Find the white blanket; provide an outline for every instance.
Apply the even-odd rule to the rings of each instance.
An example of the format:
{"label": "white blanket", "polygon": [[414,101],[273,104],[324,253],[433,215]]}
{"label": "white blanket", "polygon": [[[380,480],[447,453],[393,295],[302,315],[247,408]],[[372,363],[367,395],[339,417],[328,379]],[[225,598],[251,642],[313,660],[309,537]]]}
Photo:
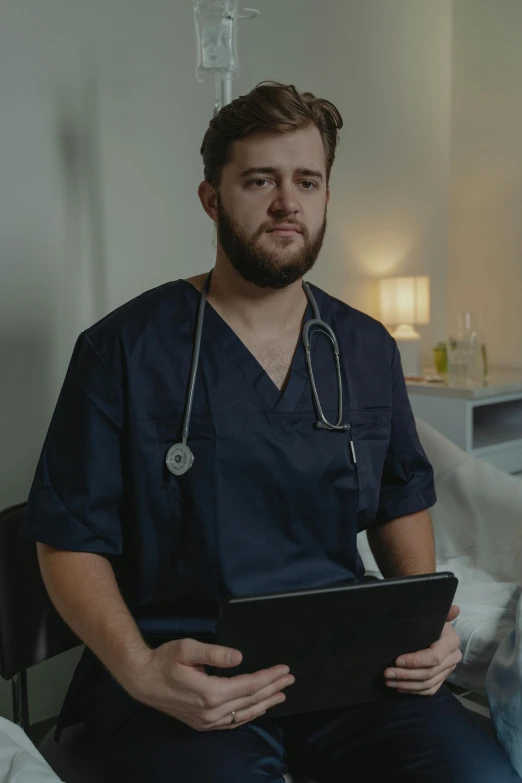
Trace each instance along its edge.
{"label": "white blanket", "polygon": [[56,775],[21,728],[12,722],[0,717],[0,783],[60,783],[60,779]]}
{"label": "white blanket", "polygon": [[521,640],[522,630],[522,596],[519,595],[517,611],[516,624],[505,637],[495,653],[487,674],[486,685],[492,719],[500,742],[506,750],[515,769],[522,777],[522,644]]}

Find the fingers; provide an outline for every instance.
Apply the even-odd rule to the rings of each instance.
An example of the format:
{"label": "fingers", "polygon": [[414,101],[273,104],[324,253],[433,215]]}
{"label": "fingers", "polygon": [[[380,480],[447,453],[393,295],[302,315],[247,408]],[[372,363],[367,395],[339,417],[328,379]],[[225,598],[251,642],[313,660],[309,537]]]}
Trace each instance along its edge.
{"label": "fingers", "polygon": [[460,607],[456,605],[452,605],[447,616],[447,622],[451,622],[456,619],[456,618],[460,613]]}
{"label": "fingers", "polygon": [[212,682],[211,690],[218,700],[215,706],[220,706],[235,700],[242,699],[250,699],[250,703],[259,692],[275,683],[289,674],[289,667],[280,665],[272,667],[268,669],[249,674],[237,675],[229,678],[213,677],[210,678]]}
{"label": "fingers", "polygon": [[263,715],[272,707],[285,701],[286,697],[284,693],[278,692],[254,705],[239,710],[235,709],[236,719],[234,723],[231,722],[232,710],[228,710],[216,723],[211,726],[211,729],[227,730],[236,728],[241,725],[250,722]]}
{"label": "fingers", "polygon": [[240,715],[242,720],[247,721],[252,719],[276,704],[284,701],[286,697],[281,691],[294,683],[295,679],[291,674],[277,679],[251,696],[232,700],[207,713],[207,718],[214,724],[218,725],[228,722],[233,711]]}
{"label": "fingers", "polygon": [[[194,681],[191,685],[193,692],[199,691],[195,719],[191,724],[197,731],[207,731],[216,728],[233,728],[253,720],[263,714],[274,705],[285,701],[285,695],[281,692],[282,688],[287,687],[295,681],[292,675],[279,676],[274,681],[272,673],[272,680],[269,685],[251,692],[249,696],[230,700],[226,698],[226,690],[227,680],[194,673]],[[231,724],[231,718],[233,710],[236,714],[236,721]],[[209,688],[209,681],[217,680]]]}
{"label": "fingers", "polygon": [[387,680],[391,682],[402,682],[413,681],[426,682],[441,673],[448,670],[449,668],[454,667],[462,660],[462,654],[460,649],[454,651],[448,656],[437,666],[413,669],[399,668],[390,668],[386,670],[384,674]]}
{"label": "fingers", "polygon": [[236,666],[240,664],[242,659],[242,655],[240,651],[218,645],[204,643],[190,638],[180,639],[178,650],[179,662],[191,666],[203,665],[214,666],[221,668],[228,668]]}
{"label": "fingers", "polygon": [[431,669],[441,665],[446,656],[437,650],[432,649],[417,652],[417,653],[402,656],[395,662],[400,669],[410,669],[414,670],[423,669]]}
{"label": "fingers", "polygon": [[396,661],[396,665],[402,669],[423,669],[434,668],[439,666],[451,656],[459,650],[460,639],[450,624],[447,632],[441,639],[436,642],[428,649],[414,653],[400,656]]}
{"label": "fingers", "polygon": [[213,724],[219,722],[223,716],[235,711],[242,710],[259,705],[295,681],[293,676],[288,674],[288,667],[274,667],[273,669],[260,671],[254,674],[242,675],[231,678],[210,677],[206,675],[191,675],[194,680],[191,684],[193,692],[199,693],[199,704],[204,714],[204,721]]}
{"label": "fingers", "polygon": [[[258,717],[271,707],[285,699],[280,690],[294,683],[294,677],[290,675],[288,666],[280,665],[253,673],[226,677],[208,675],[201,666],[193,663],[202,659],[202,654],[208,660],[217,660],[224,650],[215,645],[200,645],[209,649],[198,649],[198,643],[193,644],[193,640],[185,640],[189,642],[178,656],[178,662],[182,668],[183,681],[191,693],[192,717],[190,725],[198,731],[205,731],[218,727],[224,727],[231,722],[231,712],[236,711],[236,722],[230,725],[235,727]],[[183,661],[191,661],[185,665]]]}
{"label": "fingers", "polygon": [[386,685],[400,693],[410,693],[420,695],[431,695],[437,691],[446,679],[456,668],[456,663],[432,676],[428,679],[420,680],[387,680]]}

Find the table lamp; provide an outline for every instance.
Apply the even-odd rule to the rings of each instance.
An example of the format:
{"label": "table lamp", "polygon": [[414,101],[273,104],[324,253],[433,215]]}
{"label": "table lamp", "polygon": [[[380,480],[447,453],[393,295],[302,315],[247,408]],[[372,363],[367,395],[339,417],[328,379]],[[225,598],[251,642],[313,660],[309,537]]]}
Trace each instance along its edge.
{"label": "table lamp", "polygon": [[386,325],[396,326],[391,334],[397,342],[400,352],[404,375],[408,377],[422,375],[421,366],[421,335],[414,329],[415,325],[424,325],[429,323],[430,317],[430,282],[428,276],[413,276],[381,279],[380,286],[381,320]]}

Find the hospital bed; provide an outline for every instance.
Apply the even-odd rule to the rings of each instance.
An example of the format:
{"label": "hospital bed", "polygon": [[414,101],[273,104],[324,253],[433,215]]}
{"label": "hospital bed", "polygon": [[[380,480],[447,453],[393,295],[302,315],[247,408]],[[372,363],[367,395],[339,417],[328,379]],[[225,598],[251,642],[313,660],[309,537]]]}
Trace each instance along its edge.
{"label": "hospital bed", "polygon": [[[466,454],[427,424],[417,421],[419,435],[435,470],[438,501],[432,512],[437,543],[437,570],[453,570],[460,579],[456,600],[462,611],[454,624],[462,640],[463,660],[451,677],[453,685],[480,694],[485,694],[485,677],[488,665],[502,639],[514,626],[514,608],[522,579],[522,527],[519,522],[522,505],[522,482]],[[14,720],[30,732],[28,716],[26,670],[36,664],[77,645],[78,641],[62,622],[49,602],[39,572],[34,544],[17,536],[25,506],[18,505],[0,513],[0,676],[12,681]],[[38,747],[58,776],[68,783],[109,783],[81,725],[66,730],[59,744],[54,743],[51,731]],[[359,536],[359,549],[369,574],[380,575],[364,533]],[[292,783],[314,783],[296,780]]]}
{"label": "hospital bed", "polygon": [[[436,543],[437,571],[450,570],[459,578],[459,584],[454,601],[461,609],[461,613],[453,624],[461,639],[462,662],[448,680],[461,689],[486,696],[486,673],[499,644],[515,628],[517,608],[521,595],[522,575],[522,480],[504,472],[462,450],[425,422],[417,419],[418,435],[434,469],[437,503],[431,511]],[[358,549],[369,575],[379,576],[380,572],[368,544],[366,532],[358,536]]]}
{"label": "hospital bed", "polygon": [[[435,534],[438,571],[452,570],[460,581],[454,601],[462,610],[453,624],[461,640],[462,661],[449,678],[448,684],[465,706],[477,714],[486,729],[495,735],[507,753],[514,768],[522,775],[522,494],[522,479],[504,472],[462,450],[425,422],[416,420],[421,442],[434,468],[437,502],[431,512]],[[379,571],[364,533],[359,535],[358,548],[368,573],[378,576]]]}

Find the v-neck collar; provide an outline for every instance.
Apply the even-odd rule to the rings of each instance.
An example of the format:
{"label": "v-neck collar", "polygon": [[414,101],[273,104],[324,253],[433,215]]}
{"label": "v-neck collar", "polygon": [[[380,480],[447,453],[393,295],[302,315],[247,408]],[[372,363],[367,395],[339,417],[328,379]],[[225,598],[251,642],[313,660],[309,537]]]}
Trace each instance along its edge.
{"label": "v-neck collar", "polygon": [[[219,350],[224,359],[233,365],[252,389],[267,410],[279,413],[290,413],[295,412],[309,381],[300,329],[298,341],[289,372],[289,376],[285,387],[282,392],[276,385],[259,362],[235,332],[207,300],[205,309],[202,338],[213,350]],[[192,289],[190,293],[195,303],[194,313],[196,314],[201,294],[193,285],[186,280],[182,280],[186,288]],[[313,294],[322,301],[318,301],[319,308],[324,307],[326,297],[321,296],[322,292],[314,288]],[[312,307],[308,301],[304,317],[304,322],[314,317]],[[325,317],[323,311],[320,316]]]}

